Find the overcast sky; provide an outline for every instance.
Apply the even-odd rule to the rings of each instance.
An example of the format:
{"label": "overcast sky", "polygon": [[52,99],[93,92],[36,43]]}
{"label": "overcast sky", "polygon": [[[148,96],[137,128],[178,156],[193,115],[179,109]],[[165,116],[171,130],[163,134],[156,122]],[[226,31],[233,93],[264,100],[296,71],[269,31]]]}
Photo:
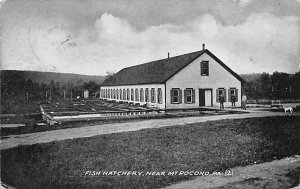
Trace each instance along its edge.
{"label": "overcast sky", "polygon": [[299,71],[300,67],[300,0],[186,0],[182,1],[170,0],[97,0],[10,0],[6,1],[0,0],[1,42],[1,69],[48,71],[75,73],[97,75],[104,75],[108,71],[116,72],[125,67],[165,58],[168,52],[173,56],[201,50],[203,42],[209,50],[237,73],[272,72],[276,71],[294,73]]}

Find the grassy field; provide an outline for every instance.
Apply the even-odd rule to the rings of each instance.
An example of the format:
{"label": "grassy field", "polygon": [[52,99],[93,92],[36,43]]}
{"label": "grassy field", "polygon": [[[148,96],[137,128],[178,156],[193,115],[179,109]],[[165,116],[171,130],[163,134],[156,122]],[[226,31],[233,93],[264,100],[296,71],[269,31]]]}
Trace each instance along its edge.
{"label": "grassy field", "polygon": [[40,112],[39,108],[38,101],[30,101],[22,100],[15,98],[13,99],[1,99],[1,114],[23,114],[38,113]]}
{"label": "grassy field", "polygon": [[2,181],[18,188],[158,188],[192,178],[192,176],[107,176],[85,176],[86,171],[140,171],[145,173],[152,171],[222,171],[236,166],[264,162],[282,158],[300,153],[300,118],[292,116],[284,117],[254,118],[235,120],[222,120],[178,126],[166,127],[158,129],[148,129],[132,132],[105,135],[87,138],[83,138],[26,146],[21,146],[11,149],[1,151],[1,175]]}

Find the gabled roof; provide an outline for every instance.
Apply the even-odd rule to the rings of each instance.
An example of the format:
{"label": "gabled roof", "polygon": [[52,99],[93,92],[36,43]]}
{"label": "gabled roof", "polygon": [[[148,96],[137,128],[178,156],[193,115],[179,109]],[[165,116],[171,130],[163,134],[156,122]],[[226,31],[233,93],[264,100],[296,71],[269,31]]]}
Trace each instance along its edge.
{"label": "gabled roof", "polygon": [[150,84],[155,84],[164,83],[181,70],[200,56],[205,52],[209,54],[213,58],[222,66],[239,80],[242,82],[243,80],[220,60],[216,57],[208,50],[201,50],[203,51],[198,51],[190,53],[168,58],[150,62],[130,67],[125,68],[120,71],[111,77],[105,80],[102,84],[102,86],[114,86],[127,85]]}

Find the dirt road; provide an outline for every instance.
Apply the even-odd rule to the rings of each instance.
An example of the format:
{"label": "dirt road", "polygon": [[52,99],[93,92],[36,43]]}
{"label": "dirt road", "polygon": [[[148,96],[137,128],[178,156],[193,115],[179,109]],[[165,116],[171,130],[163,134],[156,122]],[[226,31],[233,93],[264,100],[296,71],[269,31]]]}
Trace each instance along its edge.
{"label": "dirt road", "polygon": [[298,188],[300,180],[299,176],[300,164],[300,156],[296,156],[270,162],[266,162],[261,164],[256,164],[243,167],[238,167],[231,169],[233,175],[221,176],[199,176],[192,180],[179,183],[165,188],[166,189],[183,189],[187,188],[191,189],[206,188],[219,188],[217,189],[226,188],[289,188]]}
{"label": "dirt road", "polygon": [[256,117],[281,116],[289,115],[290,116],[300,116],[299,112],[292,114],[285,114],[281,112],[253,112],[255,111],[245,114],[239,114],[221,115],[202,117],[187,117],[181,118],[159,119],[152,119],[132,122],[108,124],[91,126],[83,127],[72,128],[42,132],[26,134],[18,135],[13,135],[3,138],[1,142],[0,149],[1,150],[15,147],[19,145],[28,145],[38,143],[44,143],[68,139],[87,137],[106,134],[124,132],[133,131],[150,128],[157,128],[176,125],[183,125],[193,123],[226,119],[236,119]]}

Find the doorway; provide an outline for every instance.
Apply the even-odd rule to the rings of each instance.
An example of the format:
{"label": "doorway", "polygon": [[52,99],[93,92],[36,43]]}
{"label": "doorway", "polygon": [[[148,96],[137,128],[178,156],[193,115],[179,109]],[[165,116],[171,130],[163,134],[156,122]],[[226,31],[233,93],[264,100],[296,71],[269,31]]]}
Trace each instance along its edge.
{"label": "doorway", "polygon": [[212,89],[199,89],[199,106],[212,106]]}

